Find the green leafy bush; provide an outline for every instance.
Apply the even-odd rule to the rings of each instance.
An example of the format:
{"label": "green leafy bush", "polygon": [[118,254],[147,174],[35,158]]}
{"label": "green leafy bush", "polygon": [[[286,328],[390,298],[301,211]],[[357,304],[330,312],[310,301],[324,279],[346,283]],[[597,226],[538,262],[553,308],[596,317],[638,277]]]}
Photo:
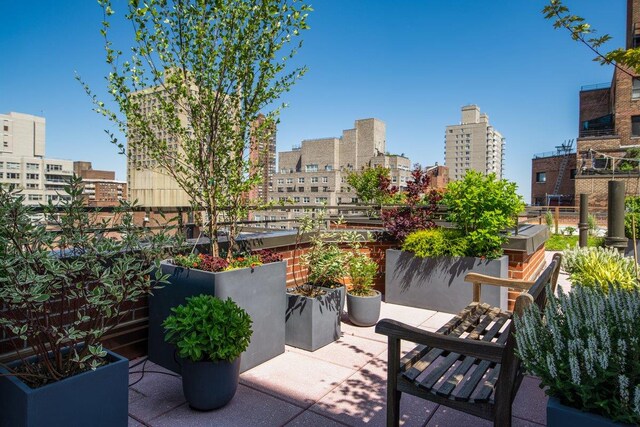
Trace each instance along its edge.
{"label": "green leafy bush", "polygon": [[188,298],[186,304],[171,309],[173,313],[162,323],[166,331],[165,340],[176,345],[179,357],[193,361],[216,361],[220,360],[233,361],[248,347],[252,333],[252,321],[249,315],[233,301],[229,298],[223,301],[210,295],[201,295]]}
{"label": "green leafy bush", "polygon": [[630,239],[634,238],[633,232],[633,228],[635,225],[635,238],[640,240],[640,197],[636,196],[630,196],[625,199],[625,208],[626,212],[625,217],[625,236]]}
{"label": "green leafy bush", "polygon": [[351,255],[348,260],[347,267],[347,274],[351,281],[351,286],[349,290],[350,294],[358,296],[367,296],[376,295],[373,291],[373,285],[378,269],[378,265],[375,261],[365,254],[357,252]]}
{"label": "green leafy bush", "polygon": [[570,280],[574,286],[592,288],[607,292],[612,288],[620,288],[626,290],[639,289],[638,280],[636,276],[636,267],[634,259],[621,255],[615,248],[591,247],[583,248],[575,247],[564,251],[562,267],[570,276]]}
{"label": "green leafy bush", "polygon": [[539,377],[547,394],[558,399],[565,405],[585,411],[599,414],[618,422],[636,425],[640,424],[640,292],[636,289],[629,291],[613,288],[607,294],[598,290],[580,286],[565,295],[560,288],[558,297],[548,292],[548,302],[542,314],[535,304],[527,308],[521,318],[516,316],[516,326],[517,352],[528,372]]}
{"label": "green leafy bush", "polygon": [[[557,234],[552,234],[549,238],[545,243],[545,249],[549,251],[561,251],[570,248],[575,247],[579,242],[579,236],[577,235],[568,236]],[[604,246],[604,238],[589,235],[587,239],[587,246],[592,247],[599,247]]]}
{"label": "green leafy bush", "polygon": [[[166,284],[167,276],[160,273],[159,260],[169,253],[175,242],[170,235],[175,228],[169,223],[156,233],[135,223],[131,204],[123,203],[116,208],[112,218],[104,219],[88,211],[85,205],[82,180],[74,176],[61,194],[61,202],[55,207],[51,202],[43,208],[46,221],[37,224],[32,221],[34,208],[24,204],[24,195],[0,187],[0,331],[8,340],[9,346],[16,349],[13,360],[22,362],[18,372],[10,370],[31,387],[37,387],[66,378],[97,367],[104,363],[106,354],[102,347],[102,339],[128,315],[132,305],[150,293],[153,286]],[[39,362],[28,362],[26,358],[29,352],[32,348]]]}
{"label": "green leafy bush", "polygon": [[512,227],[516,224],[517,214],[521,212],[524,207],[523,199],[516,193],[517,185],[504,179],[497,179],[495,173],[485,175],[479,172],[470,170],[465,175],[464,180],[449,182],[444,197],[444,201],[448,209],[448,220],[454,222],[457,226],[467,237],[469,248],[468,255],[491,258],[498,258],[502,253],[501,245],[507,240],[505,232],[507,228]]}
{"label": "green leafy bush", "polygon": [[460,230],[447,229],[443,228],[434,228],[432,229],[422,230],[414,232],[407,236],[401,250],[413,252],[416,257],[424,258],[426,257],[449,256],[465,256],[469,251],[468,242],[463,234]]}

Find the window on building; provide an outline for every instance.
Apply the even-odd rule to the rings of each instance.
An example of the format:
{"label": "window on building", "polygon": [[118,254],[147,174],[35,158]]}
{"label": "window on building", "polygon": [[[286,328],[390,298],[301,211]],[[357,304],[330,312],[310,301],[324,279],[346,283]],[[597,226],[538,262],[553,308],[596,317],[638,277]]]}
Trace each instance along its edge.
{"label": "window on building", "polygon": [[313,192],[318,192],[319,187],[315,186],[311,186],[313,187],[310,187],[310,191]]}
{"label": "window on building", "polygon": [[6,167],[6,169],[13,170],[19,170],[20,168],[20,163],[12,162],[7,162]]}
{"label": "window on building", "polygon": [[35,163],[26,163],[26,169],[29,170],[39,170],[39,164]]}
{"label": "window on building", "polygon": [[298,186],[298,192],[303,192],[305,191],[305,187],[304,186],[300,186],[299,188]]}
{"label": "window on building", "polygon": [[30,180],[38,180],[39,178],[39,174],[29,173],[27,173],[26,176],[27,179]]}
{"label": "window on building", "polygon": [[636,77],[634,77],[632,81],[632,99],[640,99],[640,78]]}
{"label": "window on building", "polygon": [[294,202],[299,203],[301,199],[299,199],[301,198],[297,196],[295,197],[294,198]]}
{"label": "window on building", "polygon": [[47,164],[46,167],[47,172],[54,171],[62,171],[62,165],[52,164]]}
{"label": "window on building", "polygon": [[284,179],[278,179],[277,183],[280,184],[284,184]]}
{"label": "window on building", "polygon": [[324,186],[323,188],[323,192],[330,192],[330,188],[328,186]]}
{"label": "window on building", "polygon": [[29,194],[28,196],[28,200],[31,201],[38,201],[42,200],[42,197],[44,197],[40,194]]}
{"label": "window on building", "polygon": [[18,173],[7,173],[7,179],[20,179],[20,174]]}
{"label": "window on building", "polygon": [[328,183],[328,177],[324,176],[326,177],[322,177],[322,182],[324,183]]}
{"label": "window on building", "polygon": [[326,165],[325,167],[325,171],[332,171],[333,169],[332,165]]}
{"label": "window on building", "polygon": [[536,175],[536,182],[539,183],[545,183],[546,181],[546,172],[537,172]]}
{"label": "window on building", "polygon": [[358,199],[359,198],[355,197],[351,199],[351,202],[354,203],[358,203]]}
{"label": "window on building", "polygon": [[277,187],[277,192],[284,192],[284,187]]}
{"label": "window on building", "polygon": [[303,183],[305,182],[305,178],[304,177],[300,177],[299,179],[298,177],[298,183]]}
{"label": "window on building", "polygon": [[310,198],[308,197],[303,197],[303,203],[308,203],[310,202]]}
{"label": "window on building", "polygon": [[312,183],[317,183],[319,182],[319,178],[317,177],[312,177],[311,180]]}
{"label": "window on building", "polygon": [[570,179],[575,179],[575,178],[577,174],[577,169],[571,169],[570,174]]}
{"label": "window on building", "polygon": [[634,137],[640,137],[640,116],[632,116],[631,119],[631,135]]}
{"label": "window on building", "polygon": [[305,168],[306,172],[316,172],[318,169],[318,165],[316,164],[307,164]]}
{"label": "window on building", "polygon": [[292,184],[293,182],[293,178],[287,178],[287,179],[286,183],[288,184]]}

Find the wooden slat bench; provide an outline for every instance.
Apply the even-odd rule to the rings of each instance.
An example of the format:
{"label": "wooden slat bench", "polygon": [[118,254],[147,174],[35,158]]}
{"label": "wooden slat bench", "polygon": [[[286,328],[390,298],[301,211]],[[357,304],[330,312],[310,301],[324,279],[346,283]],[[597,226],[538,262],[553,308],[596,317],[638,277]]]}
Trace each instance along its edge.
{"label": "wooden slat bench", "polygon": [[[474,286],[474,301],[435,333],[416,328],[390,319],[379,320],[375,331],[388,337],[387,426],[399,426],[401,393],[408,393],[494,422],[494,426],[511,426],[511,406],[523,377],[519,360],[515,354],[515,327],[511,312],[501,310],[480,302],[481,286],[485,284],[514,288],[524,291],[516,299],[514,313],[522,313],[526,306],[536,303],[541,309],[547,301],[545,289],[547,284],[555,291],[562,255],[557,254],[535,282],[502,279],[471,273],[464,278]],[[420,344],[401,358],[400,345],[402,339]]]}

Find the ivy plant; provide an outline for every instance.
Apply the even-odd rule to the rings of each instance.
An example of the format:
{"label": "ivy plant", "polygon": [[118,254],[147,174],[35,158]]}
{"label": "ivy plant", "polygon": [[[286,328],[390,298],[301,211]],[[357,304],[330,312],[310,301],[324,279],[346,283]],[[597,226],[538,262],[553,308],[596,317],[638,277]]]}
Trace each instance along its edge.
{"label": "ivy plant", "polygon": [[224,301],[210,295],[200,295],[187,298],[187,304],[172,308],[172,313],[163,323],[166,332],[165,337],[166,341],[175,345],[179,356],[192,361],[234,361],[248,347],[252,333],[252,321],[249,315],[230,298]]}

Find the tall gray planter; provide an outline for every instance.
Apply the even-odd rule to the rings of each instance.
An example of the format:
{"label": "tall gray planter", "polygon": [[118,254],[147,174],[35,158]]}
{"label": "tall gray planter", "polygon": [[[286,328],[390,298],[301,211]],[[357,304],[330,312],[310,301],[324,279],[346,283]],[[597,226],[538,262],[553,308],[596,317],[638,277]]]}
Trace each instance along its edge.
{"label": "tall gray planter", "polygon": [[286,325],[286,344],[309,351],[314,351],[340,338],[341,332],[341,326],[340,319],[342,311],[340,297],[340,288],[331,289],[323,288],[326,292],[324,295],[313,298],[287,292]]}
{"label": "tall gray planter", "polygon": [[[9,372],[0,366],[0,427],[74,426],[125,427],[128,421],[128,359],[107,350],[107,364],[98,368],[94,371],[90,370],[38,388],[31,388],[14,376],[3,376]],[[20,362],[9,364],[12,368],[18,366]]]}
{"label": "tall gray planter", "polygon": [[[451,313],[457,313],[468,305],[473,300],[473,286],[463,280],[467,273],[473,272],[503,278],[508,278],[508,259],[506,255],[494,260],[469,257],[451,257],[417,258],[410,252],[388,249],[386,253],[385,286],[385,302],[390,303]],[[503,309],[507,309],[508,299],[508,292],[506,288],[490,286],[482,286],[481,301]]]}
{"label": "tall gray planter", "polygon": [[148,352],[149,360],[175,372],[180,373],[181,369],[174,356],[174,346],[165,342],[162,323],[171,313],[171,308],[185,303],[187,297],[203,294],[212,295],[224,300],[230,298],[248,313],[253,321],[252,328],[253,332],[249,346],[241,357],[240,371],[244,372],[284,352],[285,339],[286,275],[286,262],[279,262],[266,264],[252,268],[247,268],[215,273],[175,266],[163,260],[161,266],[163,274],[169,274],[170,285],[154,290],[154,295],[149,297],[149,329]]}

